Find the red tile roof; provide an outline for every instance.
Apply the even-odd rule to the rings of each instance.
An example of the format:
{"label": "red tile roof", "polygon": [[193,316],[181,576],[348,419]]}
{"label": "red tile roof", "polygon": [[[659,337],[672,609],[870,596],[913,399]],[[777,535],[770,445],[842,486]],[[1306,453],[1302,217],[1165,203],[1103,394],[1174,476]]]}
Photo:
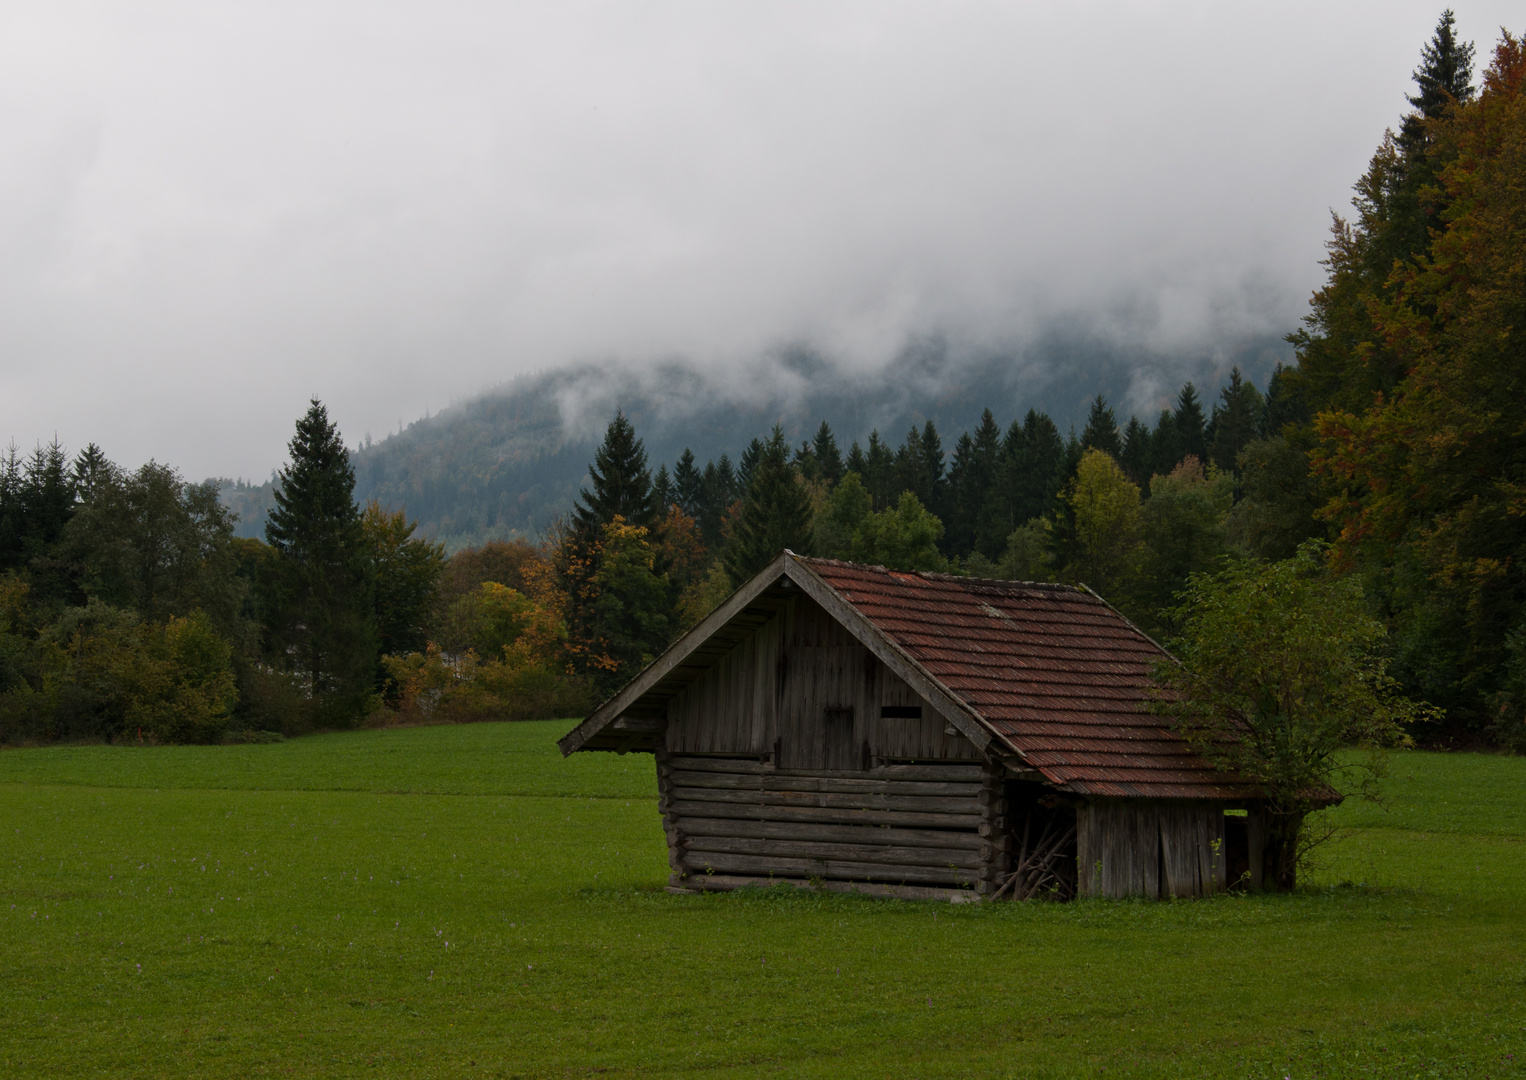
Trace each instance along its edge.
{"label": "red tile roof", "polygon": [[937,574],[906,573],[821,559],[798,559],[983,720],[991,731],[1058,788],[1080,794],[1121,797],[1239,799],[1255,794],[1248,783],[1211,767],[1162,718],[1147,711],[1151,665],[1166,653],[1095,594],[1067,586],[963,578]]}

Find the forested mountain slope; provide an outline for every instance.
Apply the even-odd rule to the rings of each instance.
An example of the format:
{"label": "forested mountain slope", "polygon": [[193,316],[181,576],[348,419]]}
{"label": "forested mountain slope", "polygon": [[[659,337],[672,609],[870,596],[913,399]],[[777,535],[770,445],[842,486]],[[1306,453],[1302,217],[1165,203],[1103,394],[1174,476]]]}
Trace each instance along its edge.
{"label": "forested mountain slope", "polygon": [[[690,447],[701,462],[727,452],[735,461],[746,444],[779,423],[794,444],[809,437],[825,419],[845,447],[875,430],[896,443],[910,426],[932,419],[951,444],[959,432],[973,429],[987,407],[1005,424],[1033,407],[1049,413],[1061,425],[1083,426],[1089,401],[1097,392],[1147,417],[1166,405],[1184,380],[1195,379],[1208,395],[1236,364],[1262,385],[1277,361],[1290,356],[1284,344],[1271,338],[1252,341],[1218,357],[1167,358],[1072,336],[1052,339],[1028,353],[957,361],[937,342],[909,348],[883,370],[855,374],[801,349],[761,366],[746,380],[722,379],[677,366],[638,371],[588,366],[525,377],[408,425],[403,431],[355,451],[358,500],[377,500],[418,520],[421,534],[443,541],[451,551],[496,538],[539,535],[555,515],[569,508],[605,426],[617,408],[625,410],[646,444],[654,468]],[[271,486],[218,481],[224,503],[240,515],[239,535],[262,536]]]}

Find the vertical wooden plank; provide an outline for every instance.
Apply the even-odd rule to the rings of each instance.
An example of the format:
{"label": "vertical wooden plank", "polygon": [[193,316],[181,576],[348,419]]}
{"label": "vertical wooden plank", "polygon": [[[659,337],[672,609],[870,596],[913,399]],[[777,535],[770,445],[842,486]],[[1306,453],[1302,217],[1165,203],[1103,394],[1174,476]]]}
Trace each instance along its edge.
{"label": "vertical wooden plank", "polygon": [[1101,876],[1095,831],[1096,823],[1095,803],[1086,803],[1077,808],[1077,891],[1079,896],[1092,897],[1100,894]]}

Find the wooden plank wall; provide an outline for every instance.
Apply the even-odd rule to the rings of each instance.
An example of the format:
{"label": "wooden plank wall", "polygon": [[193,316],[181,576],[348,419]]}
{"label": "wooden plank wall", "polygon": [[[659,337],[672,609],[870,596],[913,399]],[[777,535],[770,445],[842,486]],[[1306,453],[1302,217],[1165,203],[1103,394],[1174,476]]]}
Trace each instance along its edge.
{"label": "wooden plank wall", "polygon": [[1112,897],[1188,897],[1208,895],[1227,888],[1227,864],[1224,855],[1224,808],[1220,804],[1098,799],[1078,809],[1077,822],[1079,889],[1081,895]]}
{"label": "wooden plank wall", "polygon": [[1006,871],[1010,845],[1004,835],[1005,806],[998,774],[984,763],[900,764],[865,770],[782,770],[754,759],[676,754],[663,750],[658,755],[660,806],[668,839],[672,886],[687,888],[732,887],[745,883],[831,881],[989,893],[995,880]]}
{"label": "wooden plank wall", "polygon": [[[814,602],[803,596],[793,600],[669,703],[665,746],[671,753],[754,755],[785,769],[862,769],[897,760],[980,760],[976,748],[955,731],[924,701]],[[883,706],[920,706],[920,718],[882,718]]]}

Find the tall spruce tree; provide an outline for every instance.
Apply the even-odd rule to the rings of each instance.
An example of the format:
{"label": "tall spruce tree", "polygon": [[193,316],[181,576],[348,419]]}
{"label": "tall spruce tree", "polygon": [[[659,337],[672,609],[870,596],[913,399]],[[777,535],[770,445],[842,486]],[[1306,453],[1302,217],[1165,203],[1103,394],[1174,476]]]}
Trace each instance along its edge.
{"label": "tall spruce tree", "polygon": [[1199,396],[1193,383],[1188,381],[1183,387],[1178,397],[1177,406],[1173,416],[1175,423],[1181,456],[1167,468],[1158,471],[1168,473],[1186,456],[1196,456],[1201,463],[1207,459],[1206,419]]}
{"label": "tall spruce tree", "polygon": [[842,455],[839,449],[835,436],[827,422],[823,419],[812,441],[813,451],[822,477],[834,485],[841,479],[844,472]]}
{"label": "tall spruce tree", "polygon": [[1254,384],[1244,380],[1237,366],[1231,372],[1230,382],[1220,391],[1220,403],[1215,409],[1214,433],[1210,449],[1211,460],[1219,469],[1237,472],[1237,460],[1240,453],[1249,442],[1256,438],[1261,427],[1265,404]]}
{"label": "tall spruce tree", "polygon": [[978,480],[974,440],[968,432],[962,432],[957,440],[948,471],[948,512],[942,547],[946,553],[958,558],[966,557],[974,548],[976,537],[976,522],[983,491]]}
{"label": "tall spruce tree", "polygon": [[985,519],[995,512],[994,488],[1001,449],[1001,432],[990,409],[984,409],[973,438],[967,433],[961,434],[948,470],[945,508],[947,517],[944,545],[947,554],[962,559],[978,549],[982,535],[989,529]]}
{"label": "tall spruce tree", "polygon": [[1168,475],[1183,458],[1184,452],[1175,414],[1169,410],[1162,410],[1159,415],[1149,441],[1150,451],[1150,475]]}
{"label": "tall spruce tree", "polygon": [[1426,121],[1441,119],[1452,105],[1467,103],[1473,99],[1475,89],[1472,82],[1475,48],[1473,44],[1460,42],[1456,35],[1455,14],[1447,8],[1440,17],[1431,40],[1422,47],[1421,64],[1412,75],[1419,92],[1406,98],[1415,111],[1403,119],[1398,142],[1409,154],[1423,153],[1429,141],[1426,136]]}
{"label": "tall spruce tree", "polygon": [[698,519],[702,486],[704,477],[702,471],[697,467],[694,455],[690,449],[686,447],[676,462],[673,472],[674,497],[680,508],[690,517]]}
{"label": "tall spruce tree", "polygon": [[1116,460],[1120,455],[1122,447],[1117,423],[1114,411],[1107,403],[1104,397],[1100,392],[1091,403],[1086,425],[1081,438],[1082,449],[1098,449],[1112,457]]}
{"label": "tall spruce tree", "polygon": [[723,453],[717,462],[713,461],[707,463],[701,478],[696,517],[705,546],[712,551],[720,547],[724,537],[724,525],[727,514],[738,495],[737,479],[728,455]]}
{"label": "tall spruce tree", "polygon": [[652,500],[655,516],[659,518],[666,515],[669,508],[676,502],[675,489],[665,463],[659,465],[658,473],[652,484]]}
{"label": "tall spruce tree", "polygon": [[743,450],[739,458],[736,471],[737,485],[740,492],[745,492],[750,486],[752,475],[764,450],[764,444],[762,440],[754,437]]}
{"label": "tall spruce tree", "polygon": [[844,466],[846,472],[857,473],[862,481],[868,470],[867,459],[858,441],[854,440],[846,456]]}
{"label": "tall spruce tree", "polygon": [[1119,462],[1127,477],[1142,489],[1147,488],[1151,473],[1153,448],[1151,444],[1151,434],[1148,428],[1138,420],[1137,416],[1131,415],[1123,434]]}
{"label": "tall spruce tree", "polygon": [[790,461],[790,449],[781,428],[776,425],[767,442],[761,442],[741,511],[722,556],[723,565],[732,582],[738,586],[753,576],[786,547],[803,554],[810,553],[812,542],[812,512],[808,493]]}
{"label": "tall spruce tree", "polygon": [[589,536],[597,535],[603,526],[619,515],[630,525],[645,527],[651,524],[657,512],[644,446],[623,411],[617,411],[589,468],[591,487],[583,489],[574,510],[575,519],[580,529]]}
{"label": "tall spruce tree", "polygon": [[895,456],[896,496],[898,500],[899,491],[910,491],[915,494],[923,507],[941,517],[943,497],[945,464],[941,440],[933,421],[928,419],[920,432],[914,424]]}
{"label": "tall spruce tree", "polygon": [[867,451],[864,456],[864,466],[861,474],[865,487],[869,490],[876,511],[886,508],[894,503],[899,492],[896,481],[895,454],[880,437],[877,430],[872,430],[869,437]]}
{"label": "tall spruce tree", "polygon": [[367,546],[359,510],[354,501],[355,476],[348,452],[324,405],[313,398],[290,443],[290,463],[278,474],[273,506],[266,525],[266,540],[275,550],[266,613],[271,657],[305,679],[316,723],[344,725],[358,718],[366,707],[373,682],[378,654]]}

